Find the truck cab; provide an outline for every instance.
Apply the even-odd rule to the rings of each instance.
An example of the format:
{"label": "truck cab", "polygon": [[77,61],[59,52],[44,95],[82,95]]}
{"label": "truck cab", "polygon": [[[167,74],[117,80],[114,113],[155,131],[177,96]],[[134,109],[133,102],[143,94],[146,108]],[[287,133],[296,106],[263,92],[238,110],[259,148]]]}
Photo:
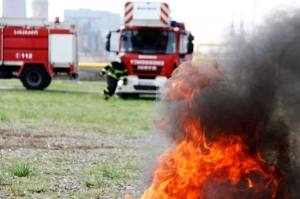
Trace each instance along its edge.
{"label": "truck cab", "polygon": [[75,25],[68,23],[60,23],[58,19],[53,23],[47,21],[43,18],[30,18],[0,17],[0,78],[19,78],[24,86],[26,88],[32,90],[42,90],[48,87],[55,76],[68,76],[75,79],[78,75],[77,34]]}
{"label": "truck cab", "polygon": [[107,51],[126,54],[124,62],[127,68],[128,74],[128,80],[126,85],[120,80],[115,93],[121,97],[126,97],[130,95],[136,95],[147,94],[156,95],[160,87],[164,82],[168,78],[172,75],[173,70],[175,69],[184,61],[192,59],[193,47],[193,37],[191,33],[185,30],[184,23],[180,23],[171,20],[169,7],[167,3],[145,2],[127,2],[125,6],[124,26],[115,31],[110,31],[107,37],[106,46]]}

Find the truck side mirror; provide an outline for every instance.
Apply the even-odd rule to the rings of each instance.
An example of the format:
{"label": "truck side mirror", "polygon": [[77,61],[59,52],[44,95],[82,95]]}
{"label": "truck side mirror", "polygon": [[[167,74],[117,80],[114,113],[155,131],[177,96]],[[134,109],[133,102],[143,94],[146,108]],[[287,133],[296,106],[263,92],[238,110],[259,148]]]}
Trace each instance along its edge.
{"label": "truck side mirror", "polygon": [[190,42],[192,41],[188,42],[187,47],[187,54],[192,54],[194,50],[194,46],[192,42]]}
{"label": "truck side mirror", "polygon": [[106,45],[105,47],[107,51],[112,52],[118,52],[119,43],[120,35],[120,31],[118,30],[116,31],[110,31],[107,36]]}
{"label": "truck side mirror", "polygon": [[105,47],[107,51],[110,51],[110,42],[111,32],[109,32],[106,38],[107,38],[106,42],[106,46]]}
{"label": "truck side mirror", "polygon": [[188,39],[189,42],[192,42],[194,40],[194,36],[191,34],[189,34]]}

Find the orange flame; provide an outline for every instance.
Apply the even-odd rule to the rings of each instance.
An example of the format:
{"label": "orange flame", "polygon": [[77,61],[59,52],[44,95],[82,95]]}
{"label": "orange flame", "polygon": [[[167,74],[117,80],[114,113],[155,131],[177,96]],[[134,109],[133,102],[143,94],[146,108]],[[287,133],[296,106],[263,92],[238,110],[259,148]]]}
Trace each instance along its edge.
{"label": "orange flame", "polygon": [[[163,154],[157,159],[158,168],[154,173],[153,181],[150,187],[146,189],[140,199],[204,199],[261,198],[267,198],[274,199],[279,197],[278,187],[284,178],[277,168],[272,165],[268,165],[259,152],[250,152],[249,148],[245,143],[247,139],[247,133],[244,138],[238,135],[222,136],[215,136],[212,142],[207,138],[205,132],[205,128],[199,118],[192,118],[184,123],[184,136],[176,138],[174,144]],[[180,76],[190,76],[191,80],[195,75],[202,86],[198,87],[201,90],[196,90],[184,80],[179,78],[175,82],[166,82],[167,92],[163,97],[164,100],[175,101],[186,99],[192,99],[195,92],[199,92],[211,81],[222,81],[222,74],[213,67],[201,68],[196,69],[201,71],[196,72],[186,66],[181,66]],[[223,129],[215,128],[210,135],[224,135]],[[178,78],[178,73],[175,72],[171,78]],[[181,117],[186,117],[184,110],[181,111]],[[125,199],[131,199],[131,196],[125,194]],[[289,197],[281,195],[280,198],[287,198]],[[163,120],[153,123],[157,124]],[[257,135],[257,131],[252,134]],[[181,91],[174,92],[177,89]]]}

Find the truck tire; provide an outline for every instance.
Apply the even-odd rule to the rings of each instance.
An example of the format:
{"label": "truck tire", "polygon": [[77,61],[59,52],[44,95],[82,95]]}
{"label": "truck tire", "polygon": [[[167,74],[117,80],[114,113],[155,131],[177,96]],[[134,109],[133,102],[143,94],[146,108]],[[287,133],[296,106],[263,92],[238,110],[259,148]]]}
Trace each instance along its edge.
{"label": "truck tire", "polygon": [[0,72],[0,79],[9,79],[13,78],[13,76],[12,72]]}
{"label": "truck tire", "polygon": [[47,80],[45,81],[45,85],[44,83],[42,90],[43,89],[47,88],[50,84],[52,80],[52,78],[48,76]]}
{"label": "truck tire", "polygon": [[117,94],[119,98],[124,99],[128,99],[129,95],[127,94],[123,94],[119,93],[121,94]]}
{"label": "truck tire", "polygon": [[118,94],[117,94],[119,98],[124,99],[134,98],[135,99],[139,98],[139,95],[137,94],[130,94],[124,93],[120,93]]}
{"label": "truck tire", "polygon": [[[50,84],[51,80],[51,79],[45,70],[44,68],[35,66],[31,66],[33,67],[29,67],[24,70],[21,76],[21,81],[24,86],[25,87],[30,90],[42,90],[48,86]],[[50,82],[49,79],[50,78]]]}

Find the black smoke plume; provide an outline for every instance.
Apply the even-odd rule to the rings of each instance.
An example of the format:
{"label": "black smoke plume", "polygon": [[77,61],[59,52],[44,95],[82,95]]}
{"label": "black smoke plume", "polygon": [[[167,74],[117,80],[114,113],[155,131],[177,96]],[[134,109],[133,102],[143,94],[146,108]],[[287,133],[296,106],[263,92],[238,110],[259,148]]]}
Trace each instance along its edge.
{"label": "black smoke plume", "polygon": [[[201,128],[205,129],[205,135],[208,143],[212,143],[221,136],[230,136],[237,135],[241,137],[249,148],[249,154],[254,156],[259,151],[267,165],[275,165],[279,172],[285,179],[279,185],[276,198],[284,198],[284,194],[292,199],[300,198],[299,183],[299,152],[300,89],[300,8],[285,10],[277,10],[269,14],[262,25],[255,28],[255,32],[244,33],[245,38],[241,38],[241,35],[235,35],[231,42],[232,46],[225,51],[219,52],[219,61],[215,64],[188,62],[184,63],[176,69],[171,77],[160,90],[161,98],[159,105],[159,118],[154,121],[157,130],[169,136],[176,144],[188,135],[186,131],[186,123],[193,121],[201,121]],[[221,61],[223,56],[232,59]],[[269,198],[272,196],[266,195],[258,198]],[[214,68],[214,73],[205,72]]]}

